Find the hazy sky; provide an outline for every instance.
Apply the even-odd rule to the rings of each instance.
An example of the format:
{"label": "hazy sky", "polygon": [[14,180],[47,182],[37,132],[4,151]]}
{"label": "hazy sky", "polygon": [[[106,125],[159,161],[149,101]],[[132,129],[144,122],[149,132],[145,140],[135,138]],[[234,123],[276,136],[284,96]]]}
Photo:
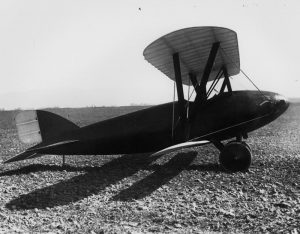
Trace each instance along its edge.
{"label": "hazy sky", "polygon": [[[44,1],[40,0],[12,1],[0,1],[0,77],[1,81],[0,92],[0,108],[10,109],[14,108],[69,107],[141,104],[139,103],[155,104],[172,101],[173,82],[144,60],[142,53],[145,47],[160,36],[182,28],[196,26],[218,26],[227,27],[236,31],[238,35],[241,67],[261,89],[275,91],[290,97],[300,97],[300,80],[299,76],[300,58],[300,0],[269,1],[255,0],[218,1],[156,0],[146,1],[142,0],[98,1],[54,0]],[[246,88],[253,88],[242,75],[238,75],[233,80]]]}

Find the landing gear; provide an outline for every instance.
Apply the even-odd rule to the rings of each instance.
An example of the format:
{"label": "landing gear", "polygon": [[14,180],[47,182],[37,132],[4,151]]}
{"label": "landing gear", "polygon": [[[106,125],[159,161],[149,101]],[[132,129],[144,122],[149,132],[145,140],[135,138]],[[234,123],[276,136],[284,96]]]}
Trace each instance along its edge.
{"label": "landing gear", "polygon": [[237,141],[233,141],[226,144],[221,151],[219,158],[220,163],[222,167],[226,170],[233,172],[242,171],[247,171],[250,166],[251,162],[251,151],[249,145],[244,142]]}

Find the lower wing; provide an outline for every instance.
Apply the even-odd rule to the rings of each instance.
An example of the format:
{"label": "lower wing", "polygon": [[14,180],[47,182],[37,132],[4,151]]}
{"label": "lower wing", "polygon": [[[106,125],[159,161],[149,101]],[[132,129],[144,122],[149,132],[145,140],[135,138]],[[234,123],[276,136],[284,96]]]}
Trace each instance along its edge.
{"label": "lower wing", "polygon": [[202,141],[186,142],[174,145],[159,151],[152,154],[152,156],[158,156],[164,154],[165,154],[178,150],[186,148],[194,147],[203,145],[211,143],[209,142],[211,141],[204,140]]}

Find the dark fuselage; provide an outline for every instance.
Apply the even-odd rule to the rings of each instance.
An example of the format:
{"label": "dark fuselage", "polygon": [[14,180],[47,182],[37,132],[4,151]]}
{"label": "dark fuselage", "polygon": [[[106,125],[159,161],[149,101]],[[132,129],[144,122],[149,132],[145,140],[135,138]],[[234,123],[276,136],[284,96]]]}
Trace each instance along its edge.
{"label": "dark fuselage", "polygon": [[[202,140],[225,140],[257,129],[274,120],[286,110],[288,106],[288,102],[281,96],[275,93],[267,92],[261,93],[257,91],[235,91],[231,93],[224,93],[216,96],[208,100],[197,112],[193,121],[187,121],[181,126],[175,124],[178,123],[178,103],[175,103],[174,119],[175,126],[174,131],[175,139],[172,135],[173,109],[173,103],[168,103],[156,106],[100,122],[75,130],[63,133],[56,141],[71,140],[76,140],[75,142],[65,145],[58,146],[50,149],[45,149],[39,153],[50,154],[74,154],[78,155],[85,154],[113,154],[138,153],[155,151],[187,140],[197,139]],[[189,104],[192,110],[194,102]]]}

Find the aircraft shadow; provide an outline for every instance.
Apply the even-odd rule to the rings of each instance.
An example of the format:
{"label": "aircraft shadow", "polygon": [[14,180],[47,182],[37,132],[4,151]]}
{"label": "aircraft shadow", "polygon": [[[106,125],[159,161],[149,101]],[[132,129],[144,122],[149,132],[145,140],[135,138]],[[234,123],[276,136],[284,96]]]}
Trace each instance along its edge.
{"label": "aircraft shadow", "polygon": [[[160,157],[159,156],[143,155],[125,155],[110,161],[100,167],[65,167],[43,165],[39,168],[40,165],[34,166],[28,166],[23,169],[14,170],[1,173],[0,176],[9,175],[15,175],[24,174],[32,172],[49,170],[58,171],[64,170],[71,171],[87,171],[85,173],[43,188],[35,190],[27,194],[23,194],[7,203],[6,208],[13,210],[24,210],[37,208],[44,209],[69,204],[83,199],[99,192],[125,178],[133,175],[140,170],[155,170],[152,174],[116,195],[113,199],[118,200],[129,200],[142,198],[150,194],[158,188],[169,181],[183,170],[190,170],[194,167],[189,165],[197,155],[196,151],[183,154],[178,154],[172,158],[169,162],[161,166],[149,165]],[[198,168],[201,170],[219,170],[218,167],[213,167],[209,164],[207,168]]]}
{"label": "aircraft shadow", "polygon": [[[31,209],[38,208],[43,209],[71,203],[80,200],[93,194],[96,194],[100,191],[124,178],[135,174],[138,170],[142,169],[158,158],[159,157],[152,157],[149,155],[125,155],[118,158],[114,159],[100,167],[94,167],[93,170],[88,171],[84,174],[79,175],[67,180],[61,181],[56,184],[36,190],[27,194],[22,195],[17,198],[12,200],[6,204],[6,207],[10,209]],[[78,169],[82,171],[82,168]],[[10,172],[6,172],[7,175]]]}
{"label": "aircraft shadow", "polygon": [[124,190],[123,190],[118,194],[111,199],[116,200],[126,201],[136,199],[141,199],[149,195],[157,189],[168,182],[173,178],[177,176],[182,170],[186,169],[189,165],[197,156],[197,152],[191,152],[187,153],[182,153],[178,154],[172,158],[167,163],[163,165],[158,167],[153,173]]}
{"label": "aircraft shadow", "polygon": [[36,172],[53,171],[66,171],[70,172],[83,171],[89,171],[94,170],[98,167],[78,167],[67,165],[63,166],[55,165],[35,164],[33,164],[24,167],[12,170],[1,172],[0,173],[0,177],[6,176],[19,175],[24,175]]}

